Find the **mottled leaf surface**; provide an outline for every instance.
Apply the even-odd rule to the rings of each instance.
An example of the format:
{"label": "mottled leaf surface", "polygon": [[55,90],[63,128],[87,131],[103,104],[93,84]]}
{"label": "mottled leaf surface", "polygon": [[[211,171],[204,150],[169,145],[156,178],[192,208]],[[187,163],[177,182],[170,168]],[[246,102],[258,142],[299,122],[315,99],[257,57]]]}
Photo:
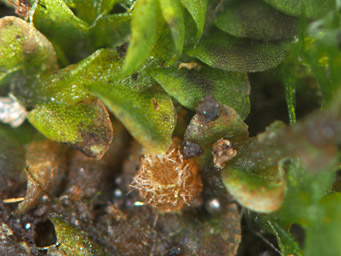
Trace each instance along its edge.
{"label": "mottled leaf surface", "polygon": [[126,75],[133,73],[139,66],[145,62],[151,52],[154,45],[158,37],[158,31],[157,31],[159,19],[161,18],[160,9],[159,5],[158,0],[140,0],[136,2],[132,15],[131,28],[131,39],[124,65],[123,69],[123,73]]}
{"label": "mottled leaf surface", "polygon": [[[47,84],[46,100],[53,98],[53,102],[39,106],[39,110],[34,114],[43,118],[52,106],[65,115],[73,118],[78,121],[71,121],[61,124],[65,131],[69,133],[70,140],[73,144],[78,138],[82,137],[82,132],[76,132],[77,127],[76,123],[88,127],[83,130],[98,131],[98,139],[102,138],[103,130],[107,126],[103,124],[105,119],[96,119],[101,117],[102,110],[97,108],[93,109],[90,104],[92,97],[92,93],[99,97],[120,120],[135,138],[149,150],[153,152],[162,152],[166,150],[171,143],[171,138],[175,124],[175,111],[170,97],[163,91],[157,85],[145,72],[119,80],[120,73],[123,63],[115,51],[107,50],[100,50],[78,64],[67,68],[63,70],[52,79],[53,83]],[[47,118],[43,123],[44,127],[48,127],[51,119]],[[74,127],[72,135],[67,128],[70,124]],[[30,113],[29,121],[35,120]],[[59,119],[60,114],[54,116],[55,118]],[[42,110],[45,114],[39,114]],[[55,130],[54,135],[60,128]]]}
{"label": "mottled leaf surface", "polygon": [[32,85],[41,75],[54,71],[58,68],[56,54],[52,45],[44,36],[31,25],[19,18],[15,17],[5,17],[0,20],[0,85],[12,84],[11,88],[19,100],[26,101],[25,96],[28,97],[32,96],[31,90],[29,89]]}
{"label": "mottled leaf surface", "polygon": [[176,63],[175,67],[153,70],[152,73],[153,78],[164,88],[166,92],[180,102],[184,106],[190,109],[194,110],[207,94],[209,94],[215,97],[218,102],[229,106],[236,110],[243,119],[245,119],[249,112],[249,97],[250,87],[246,73],[235,73],[211,68],[204,64],[191,62],[193,63],[182,63],[195,66],[192,68],[181,67],[181,63]]}
{"label": "mottled leaf surface", "polygon": [[112,83],[108,86],[94,86],[90,88],[108,107],[125,126],[138,142],[139,141],[149,151],[153,153],[164,153],[172,143],[171,139],[175,124],[175,111],[171,100],[169,96],[158,88],[151,80],[142,78],[137,81],[131,78]]}
{"label": "mottled leaf surface", "polygon": [[240,39],[229,35],[216,29],[215,31],[211,31],[210,35],[201,39],[197,47],[188,51],[187,54],[198,59],[212,67],[225,70],[237,72],[254,72],[263,71],[267,69],[275,67],[280,64],[283,59],[287,56],[287,52],[285,48],[285,43],[274,43],[254,41],[247,39]]}
{"label": "mottled leaf surface", "polygon": [[46,78],[39,87],[36,92],[38,100],[36,105],[28,115],[29,121],[42,133],[50,139],[68,144],[89,156],[100,158],[106,152],[112,139],[112,127],[108,113],[103,103],[94,97],[88,90],[82,86],[86,83],[96,83],[105,82],[115,70],[113,65],[107,62],[113,57],[106,51],[99,51],[76,65],[72,65]]}
{"label": "mottled leaf surface", "polygon": [[64,255],[87,256],[96,255],[100,256],[104,255],[108,255],[100,245],[91,240],[85,232],[73,226],[62,218],[60,217],[51,217],[50,219],[54,226],[57,238],[58,246],[50,246],[48,249],[48,255]]}
{"label": "mottled leaf surface", "polygon": [[221,12],[218,13],[214,20],[215,25],[220,29],[234,36],[266,41],[291,39],[295,36],[298,30],[298,19],[294,17],[288,16],[274,9],[270,6],[261,1],[237,1],[232,4],[223,7]]}
{"label": "mottled leaf surface", "polygon": [[28,115],[28,119],[32,125],[48,138],[55,141],[66,143],[71,147],[79,150],[88,156],[92,157],[101,158],[108,148],[112,140],[112,128],[108,113],[102,102],[97,99],[94,99],[73,105],[52,102],[37,104],[36,106]]}
{"label": "mottled leaf surface", "polygon": [[322,16],[328,12],[329,11],[334,9],[335,7],[335,1],[331,0],[265,0],[263,1],[271,5],[282,12],[287,13],[285,14],[296,16],[300,16],[303,7],[305,13],[308,18],[318,18]]}
{"label": "mottled leaf surface", "polygon": [[204,150],[204,154],[200,156],[200,160],[203,164],[207,164],[207,162],[212,160],[211,148],[213,143],[222,138],[230,140],[233,143],[240,140],[245,140],[248,138],[248,134],[247,125],[243,121],[235,110],[228,106],[224,105],[219,105],[219,116],[217,119],[210,121],[206,120],[205,117],[200,114],[194,115],[187,127],[184,137],[184,141],[189,141],[189,142],[198,144]]}
{"label": "mottled leaf surface", "polygon": [[204,28],[206,15],[207,1],[208,0],[180,0],[183,5],[191,15],[196,24],[197,28],[197,32],[196,36],[199,37],[202,35]]}

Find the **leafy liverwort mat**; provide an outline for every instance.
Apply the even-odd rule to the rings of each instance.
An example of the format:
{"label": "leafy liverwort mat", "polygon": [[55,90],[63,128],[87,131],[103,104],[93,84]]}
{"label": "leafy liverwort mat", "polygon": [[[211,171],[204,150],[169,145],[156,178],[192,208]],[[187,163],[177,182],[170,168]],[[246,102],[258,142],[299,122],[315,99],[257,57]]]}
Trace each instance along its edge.
{"label": "leafy liverwort mat", "polygon": [[200,255],[288,255],[321,255],[332,256],[341,255],[341,172],[340,167],[341,131],[341,2],[336,0],[56,0],[0,0],[0,255],[143,255]]}

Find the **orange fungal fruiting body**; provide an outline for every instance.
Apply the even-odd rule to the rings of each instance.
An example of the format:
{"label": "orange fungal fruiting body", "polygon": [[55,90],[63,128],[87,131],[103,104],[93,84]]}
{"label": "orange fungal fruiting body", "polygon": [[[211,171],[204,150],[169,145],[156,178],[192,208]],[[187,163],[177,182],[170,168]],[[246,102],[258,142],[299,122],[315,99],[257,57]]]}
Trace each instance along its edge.
{"label": "orange fungal fruiting body", "polygon": [[133,181],[131,186],[139,190],[141,198],[147,203],[157,208],[161,212],[169,212],[178,210],[182,208],[184,204],[189,205],[189,201],[202,190],[202,184],[197,165],[191,160],[184,160],[179,146],[174,146],[164,155],[157,155],[147,154],[142,158],[140,168]]}

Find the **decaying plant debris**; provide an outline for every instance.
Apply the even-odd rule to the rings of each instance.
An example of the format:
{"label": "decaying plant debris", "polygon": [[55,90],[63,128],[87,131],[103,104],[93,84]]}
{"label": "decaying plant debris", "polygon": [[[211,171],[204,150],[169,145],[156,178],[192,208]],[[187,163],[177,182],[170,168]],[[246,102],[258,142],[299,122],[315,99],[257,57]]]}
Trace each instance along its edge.
{"label": "decaying plant debris", "polygon": [[341,103],[340,2],[332,0],[230,0],[1,0],[0,6],[0,134],[0,255],[158,255],[162,256],[191,255],[341,255],[341,190],[340,179]]}

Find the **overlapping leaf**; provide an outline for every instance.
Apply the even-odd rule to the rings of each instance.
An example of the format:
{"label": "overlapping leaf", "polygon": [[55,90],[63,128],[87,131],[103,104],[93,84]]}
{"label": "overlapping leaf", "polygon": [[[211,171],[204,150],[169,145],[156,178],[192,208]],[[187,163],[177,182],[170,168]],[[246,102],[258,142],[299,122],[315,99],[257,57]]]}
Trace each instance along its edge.
{"label": "overlapping leaf", "polygon": [[268,41],[277,40],[291,39],[297,34],[298,19],[284,14],[275,10],[270,6],[260,1],[237,1],[232,4],[224,6],[215,18],[214,21],[215,25],[222,30],[234,36],[239,37]]}
{"label": "overlapping leaf", "polygon": [[202,35],[204,28],[206,15],[207,1],[208,0],[180,0],[183,5],[191,15],[196,24],[197,28],[197,37],[199,37]]}
{"label": "overlapping leaf", "polygon": [[[35,97],[35,105],[28,115],[29,121],[42,133],[50,139],[68,144],[89,156],[100,158],[106,151],[112,139],[112,126],[106,109],[103,104],[92,96],[90,92],[82,87],[81,84],[88,80],[88,73],[85,67],[90,58],[76,65],[64,69],[44,79],[41,83],[37,84],[31,92]],[[93,69],[94,73],[99,70]],[[97,78],[102,79],[99,75]]]}
{"label": "overlapping leaf", "polygon": [[152,76],[164,88],[167,93],[179,101],[184,106],[193,110],[197,107],[199,103],[203,100],[204,96],[209,94],[215,97],[218,102],[229,106],[236,110],[243,119],[246,118],[249,112],[249,100],[248,98],[250,89],[248,79],[246,73],[233,73],[211,68],[203,64],[191,62],[192,63],[179,63],[175,67],[163,69],[157,69],[152,71]]}
{"label": "overlapping leaf", "polygon": [[89,54],[88,50],[89,46],[89,40],[86,40],[86,35],[89,29],[88,24],[75,16],[69,7],[61,0],[43,0],[38,2],[33,19],[35,27],[40,31],[53,43],[57,50],[57,53],[61,54],[66,53],[73,61],[77,61],[85,57]]}
{"label": "overlapping leaf", "polygon": [[149,151],[153,153],[164,153],[172,143],[171,139],[175,124],[175,111],[171,100],[169,96],[158,88],[152,80],[141,77],[136,81],[132,78],[128,78],[121,81],[115,81],[108,84],[102,84],[101,86],[91,85],[89,87],[108,107],[125,126],[135,138],[138,141]]}
{"label": "overlapping leaf", "polygon": [[86,155],[92,157],[101,158],[108,148],[112,140],[112,127],[107,110],[106,109],[102,102],[96,99],[90,99],[90,100],[76,104],[68,104],[51,102],[38,104],[28,115],[28,119],[32,125],[47,137],[52,140],[65,143],[72,147],[81,151]]}
{"label": "overlapping leaf", "polygon": [[322,16],[328,12],[329,11],[334,9],[335,7],[335,1],[331,0],[299,0],[301,1],[293,0],[265,0],[263,1],[271,5],[277,9],[289,15],[298,16],[300,16],[303,10],[308,18],[318,18]]}
{"label": "overlapping leaf", "polygon": [[[158,152],[166,150],[171,143],[171,138],[175,124],[175,114],[172,102],[169,96],[156,86],[155,82],[145,74],[119,80],[123,61],[119,57],[116,52],[109,50],[100,50],[76,65],[70,66],[59,72],[45,81],[43,88],[42,101],[29,115],[29,120],[49,137],[68,143],[84,152],[97,155],[93,150],[99,150],[98,145],[103,145],[99,152],[104,153],[107,146],[111,142],[109,119],[104,108],[99,101],[95,101],[91,93],[86,88],[90,90],[104,102],[124,124],[135,138],[151,151]],[[58,124],[58,128],[49,127],[53,123]],[[95,148],[91,149],[96,144]]]}
{"label": "overlapping leaf", "polygon": [[[235,141],[246,140],[248,137],[248,133],[247,126],[240,117],[237,112],[228,106],[224,105],[219,105],[219,116],[214,120],[209,121],[203,116],[199,113],[193,116],[187,128],[184,136],[184,140],[199,145],[204,152],[203,156],[200,156],[200,160],[203,164],[207,164],[212,158],[211,151],[213,143],[222,138],[230,140],[233,144]],[[200,105],[201,108],[205,109],[205,99]]]}
{"label": "overlapping leaf", "polygon": [[[253,139],[234,145],[238,152],[237,156],[231,160],[230,165],[223,170],[224,183],[231,194],[244,206],[256,211],[263,212],[270,212],[279,208],[283,201],[285,189],[286,189],[283,169],[288,157],[300,159],[301,169],[308,170],[313,173],[320,173],[331,168],[335,170],[336,166],[337,152],[337,146],[340,140],[341,129],[340,108],[338,104],[336,108],[325,113],[318,113],[309,117],[303,122],[295,124],[289,129],[282,129],[280,123],[275,123],[269,127],[265,133],[258,135],[257,140]],[[295,216],[302,216],[305,214],[299,215],[293,208],[286,206],[286,216],[291,216],[288,212],[290,208]],[[292,205],[298,195],[290,194],[295,196],[289,200]],[[323,184],[323,178],[319,181]],[[323,133],[328,130],[328,134]]]}
{"label": "overlapping leaf", "polygon": [[11,89],[18,99],[26,103],[32,102],[32,87],[34,82],[42,75],[54,71],[58,68],[56,56],[53,46],[45,37],[31,25],[21,19],[14,17],[5,17],[0,20],[0,85],[5,85],[11,83]]}
{"label": "overlapping leaf", "polygon": [[[224,183],[228,190],[235,198],[239,202],[244,206],[256,211],[263,212],[271,212],[278,209],[281,205],[283,200],[286,187],[284,172],[282,165],[279,161],[281,159],[285,156],[285,151],[276,150],[275,146],[270,147],[266,150],[262,149],[262,145],[254,138],[248,140],[234,145],[234,148],[238,151],[237,156],[230,161],[228,166],[222,172]],[[279,122],[278,124],[273,124],[263,136],[267,137],[269,136],[282,126]],[[247,156],[247,161],[244,160]]]}
{"label": "overlapping leaf", "polygon": [[150,54],[155,43],[158,37],[158,23],[160,19],[160,11],[159,2],[156,0],[141,0],[136,2],[133,13],[131,24],[131,39],[124,65],[123,70],[124,75],[128,75],[134,72],[140,65],[144,63]]}
{"label": "overlapping leaf", "polygon": [[285,43],[265,43],[257,41],[253,41],[248,39],[240,39],[229,35],[216,29],[216,30],[210,32],[209,36],[202,38],[197,47],[187,52],[190,56],[195,57],[212,67],[235,72],[253,72],[262,71],[277,66],[287,55]]}
{"label": "overlapping leaf", "polygon": [[80,0],[75,0],[71,2],[73,3],[69,3],[69,6],[72,7],[77,10],[77,17],[87,22],[89,25],[93,23],[97,17],[102,16],[107,14],[111,11],[113,7],[120,0],[92,0],[88,1]]}
{"label": "overlapping leaf", "polygon": [[127,42],[130,34],[130,27],[131,15],[131,12],[107,15],[102,16],[96,20],[96,22],[90,27],[89,36],[93,47],[96,49],[104,47],[115,47],[122,44]]}
{"label": "overlapping leaf", "polygon": [[162,14],[165,20],[168,25],[172,35],[177,54],[179,56],[182,52],[185,36],[185,28],[182,5],[180,4],[180,0],[159,0],[159,2],[161,9]]}

